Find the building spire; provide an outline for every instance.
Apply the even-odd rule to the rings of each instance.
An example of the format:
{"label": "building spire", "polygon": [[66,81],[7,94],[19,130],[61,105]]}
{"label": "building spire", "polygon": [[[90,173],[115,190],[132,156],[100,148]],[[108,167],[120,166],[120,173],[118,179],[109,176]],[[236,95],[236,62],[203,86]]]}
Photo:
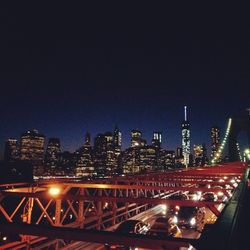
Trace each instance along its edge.
{"label": "building spire", "polygon": [[184,120],[187,121],[187,106],[184,106]]}
{"label": "building spire", "polygon": [[184,165],[186,165],[186,168],[189,164],[190,150],[190,125],[187,119],[187,106],[184,106],[184,120],[182,124],[182,146],[184,161]]}

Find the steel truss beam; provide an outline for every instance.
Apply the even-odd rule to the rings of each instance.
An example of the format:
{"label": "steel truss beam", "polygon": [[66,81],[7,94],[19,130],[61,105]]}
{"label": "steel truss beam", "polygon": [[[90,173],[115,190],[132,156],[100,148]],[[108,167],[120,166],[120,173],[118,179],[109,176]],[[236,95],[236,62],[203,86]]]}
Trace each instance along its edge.
{"label": "steel truss beam", "polygon": [[[21,214],[22,209],[27,207],[26,211],[29,217],[28,223],[40,225],[45,219],[51,226],[105,229],[133,216],[155,205],[160,204],[186,206],[207,207],[218,217],[220,214],[216,206],[219,202],[211,202],[187,200],[171,200],[171,195],[180,192],[198,191],[205,192],[222,192],[228,197],[226,185],[230,185],[232,192],[235,188],[230,179],[242,177],[245,167],[227,165],[226,167],[213,167],[201,169],[193,169],[174,172],[164,174],[161,172],[149,174],[124,177],[119,177],[111,179],[86,181],[86,183],[77,183],[66,180],[54,181],[43,181],[32,184],[27,183],[0,185],[0,212],[8,222],[15,222],[16,216]],[[9,212],[3,200],[15,197],[20,200],[13,212]],[[60,195],[52,197],[48,192],[49,188],[57,186],[60,187],[61,191]],[[34,207],[38,208],[37,214],[37,218],[33,218],[32,214]],[[222,181],[220,179],[225,176],[229,178]],[[211,184],[211,189],[203,185]],[[72,216],[72,221],[67,220],[69,216]],[[223,188],[217,188],[212,186],[220,186]]]}
{"label": "steel truss beam", "polygon": [[125,235],[111,232],[103,231],[96,231],[80,229],[65,228],[59,227],[47,227],[39,226],[24,224],[17,224],[7,223],[0,226],[5,232],[12,232],[23,233],[29,235],[37,235],[57,239],[72,240],[88,242],[94,242],[103,244],[107,243],[114,244],[120,244],[130,246],[136,246],[154,249],[167,249],[171,250],[178,249],[181,247],[190,247],[190,242],[196,242],[188,239],[179,239],[175,238],[170,240],[165,240],[157,238],[157,237],[141,235],[131,234]]}

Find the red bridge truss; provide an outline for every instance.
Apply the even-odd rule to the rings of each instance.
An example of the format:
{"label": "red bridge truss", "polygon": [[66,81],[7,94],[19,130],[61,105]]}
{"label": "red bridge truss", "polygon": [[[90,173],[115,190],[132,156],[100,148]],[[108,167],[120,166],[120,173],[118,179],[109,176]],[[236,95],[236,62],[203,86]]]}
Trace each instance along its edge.
{"label": "red bridge truss", "polygon": [[[101,243],[112,243],[131,244],[131,241],[139,246],[156,249],[160,249],[164,246],[168,246],[168,249],[177,249],[182,246],[188,247],[194,241],[189,239],[168,239],[164,240],[140,235],[121,236],[110,231],[114,226],[123,221],[148,211],[159,205],[175,206],[204,207],[212,211],[216,218],[220,216],[222,209],[231,198],[244,176],[247,166],[243,163],[232,163],[221,165],[177,170],[165,172],[154,172],[138,175],[82,181],[65,179],[61,180],[54,179],[29,183],[17,183],[0,185],[0,232],[15,232],[21,237],[17,240],[11,240],[5,239],[6,243],[2,241],[0,249],[24,249],[28,246],[32,249],[46,249],[49,245],[56,249],[69,249],[79,248],[79,241],[91,242],[90,244],[99,244],[101,250]],[[220,200],[215,201],[195,200],[190,199],[184,200],[173,200],[173,194],[185,193],[187,194],[191,192],[219,192],[229,199],[224,203]]]}

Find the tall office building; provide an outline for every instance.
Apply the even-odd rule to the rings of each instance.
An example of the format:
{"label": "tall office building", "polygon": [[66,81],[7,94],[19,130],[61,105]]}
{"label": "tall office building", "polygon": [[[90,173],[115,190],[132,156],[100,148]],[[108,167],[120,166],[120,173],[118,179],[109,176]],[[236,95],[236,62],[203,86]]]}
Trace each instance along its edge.
{"label": "tall office building", "polygon": [[67,152],[69,151],[65,151],[60,154],[60,169],[61,173],[67,175],[71,176],[75,175],[75,168],[77,160],[76,158],[77,158],[75,153]]}
{"label": "tall office building", "polygon": [[113,138],[114,138],[112,133],[110,132],[105,132],[107,133],[97,135],[94,142],[94,161],[95,169],[97,173],[97,175],[102,176],[111,176],[117,173],[117,164],[114,145]]}
{"label": "tall office building", "polygon": [[122,149],[121,151],[122,141],[122,136],[121,132],[118,128],[117,126],[116,126],[113,133],[113,141],[115,157],[115,163],[117,171],[116,172],[117,174],[121,174],[123,171],[122,172],[121,159],[121,155]]}
{"label": "tall office building", "polygon": [[87,132],[85,136],[85,141],[83,146],[78,150],[77,150],[75,154],[77,159],[76,163],[76,167],[75,172],[76,176],[92,176],[94,173],[94,166],[93,162],[92,155],[91,138],[89,133]]}
{"label": "tall office building", "polygon": [[159,148],[161,147],[162,139],[162,133],[160,132],[153,132],[153,134],[152,145]]}
{"label": "tall office building", "polygon": [[157,155],[158,151],[156,147],[152,145],[146,145],[148,146],[144,146],[139,149],[139,156],[140,162],[139,160],[140,166],[140,171],[149,170],[156,170],[158,166],[157,157],[159,156]]}
{"label": "tall office building", "polygon": [[140,148],[138,147],[131,147],[122,152],[122,163],[123,173],[127,174],[136,173],[140,172]]}
{"label": "tall office building", "polygon": [[214,158],[215,157],[220,145],[220,131],[219,127],[215,126],[211,128],[211,158]]}
{"label": "tall office building", "polygon": [[174,167],[175,163],[175,154],[174,150],[161,150],[160,156],[161,166],[160,164],[160,169],[166,169]]}
{"label": "tall office building", "polygon": [[117,126],[116,126],[114,130],[113,137],[113,142],[114,146],[117,151],[121,151],[122,139],[121,135],[122,137],[122,135]]}
{"label": "tall office building", "polygon": [[8,139],[5,143],[4,160],[4,161],[8,162],[12,162],[18,160],[19,155],[18,144],[17,140],[15,139]]}
{"label": "tall office building", "polygon": [[156,161],[154,165],[153,164],[152,169],[154,169],[155,170],[160,168],[162,164],[161,163],[161,155],[162,147],[161,149],[162,143],[162,132],[153,132],[152,145],[152,146],[155,150],[155,155]]}
{"label": "tall office building", "polygon": [[131,147],[137,147],[146,146],[146,140],[142,139],[142,135],[141,131],[137,130],[132,130],[131,133]]}
{"label": "tall office building", "polygon": [[114,137],[112,133],[110,132],[106,132],[104,135],[106,146],[106,161],[105,159],[106,167],[106,172],[107,176],[111,176],[115,174],[117,170],[117,165],[115,153],[114,143],[113,141]]}
{"label": "tall office building", "polygon": [[203,146],[199,144],[198,145],[194,145],[193,147],[194,153],[194,157],[196,158],[204,156],[203,155]]}
{"label": "tall office building", "polygon": [[194,145],[193,147],[194,157],[194,165],[196,166],[200,166],[202,162],[203,154],[203,146],[199,144],[198,145]]}
{"label": "tall office building", "polygon": [[86,146],[90,146],[91,144],[91,137],[89,132],[88,131],[85,135],[85,140],[84,145]]}
{"label": "tall office building", "polygon": [[142,135],[141,131],[137,130],[132,130],[131,133],[131,147],[136,147],[140,146],[140,143]]}
{"label": "tall office building", "polygon": [[106,146],[104,134],[99,133],[99,135],[98,133],[94,140],[94,147],[95,155],[103,155],[106,151]]}
{"label": "tall office building", "polygon": [[123,171],[125,173],[136,173],[147,170],[155,170],[158,168],[157,149],[155,146],[151,145],[145,145],[147,146],[135,147],[131,147],[125,150],[122,155]]}
{"label": "tall office building", "polygon": [[204,143],[202,144],[203,150],[203,158],[202,165],[208,164],[207,149],[206,144]]}
{"label": "tall office building", "polygon": [[182,147],[177,147],[176,152],[176,157],[178,158],[182,158],[183,156],[183,154]]}
{"label": "tall office building", "polygon": [[194,145],[193,149],[194,155],[193,154],[194,158],[194,165],[197,166],[204,166],[207,162],[207,154],[206,145],[203,143],[202,145],[198,144],[200,145]]}
{"label": "tall office building", "polygon": [[123,172],[126,173],[136,173],[147,170],[157,169],[158,165],[158,160],[160,151],[161,141],[161,133],[159,132],[154,132],[152,143],[154,145],[147,145],[146,140],[142,138],[142,134],[141,131],[137,130],[132,130],[131,133],[131,147],[125,150],[122,155]]}
{"label": "tall office building", "polygon": [[32,164],[34,168],[34,174],[42,174],[43,170],[44,149],[44,145],[45,139],[44,135],[40,134],[39,134],[37,130],[29,130],[21,135],[20,148],[20,159],[23,160],[30,161]]}
{"label": "tall office building", "polygon": [[184,161],[184,165],[187,167],[189,165],[190,149],[190,124],[187,118],[187,106],[184,106],[184,120],[182,124],[182,146]]}
{"label": "tall office building", "polygon": [[60,157],[61,150],[60,143],[60,139],[56,138],[49,138],[49,139],[45,155],[45,160],[46,172],[49,174],[58,174],[55,172],[59,172],[59,168],[58,170]]}

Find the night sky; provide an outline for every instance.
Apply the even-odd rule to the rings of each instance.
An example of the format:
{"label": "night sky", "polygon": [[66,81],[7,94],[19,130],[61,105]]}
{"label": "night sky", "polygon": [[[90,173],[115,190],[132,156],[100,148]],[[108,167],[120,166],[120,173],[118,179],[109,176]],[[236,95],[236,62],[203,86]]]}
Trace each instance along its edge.
{"label": "night sky", "polygon": [[216,8],[216,12],[205,7],[198,11],[190,6],[175,7],[153,6],[111,6],[98,4],[91,6],[78,6],[68,2],[68,5],[17,5],[1,6],[0,11],[0,112],[1,116],[0,127],[0,154],[2,155],[5,140],[11,137],[19,139],[21,134],[29,129],[35,128],[48,137],[60,137],[63,149],[73,151],[82,145],[85,132],[89,131],[93,138],[97,133],[113,130],[116,123],[123,133],[123,148],[129,147],[130,129],[138,128],[143,132],[143,136],[150,142],[154,131],[163,131],[163,146],[169,149],[174,149],[181,144],[181,134],[180,125],[183,119],[183,106],[187,104],[191,129],[191,144],[204,143],[210,145],[210,129],[214,124],[225,128],[228,116],[239,113],[250,105],[249,46],[249,27],[246,21],[248,17],[234,9],[228,10]]}

